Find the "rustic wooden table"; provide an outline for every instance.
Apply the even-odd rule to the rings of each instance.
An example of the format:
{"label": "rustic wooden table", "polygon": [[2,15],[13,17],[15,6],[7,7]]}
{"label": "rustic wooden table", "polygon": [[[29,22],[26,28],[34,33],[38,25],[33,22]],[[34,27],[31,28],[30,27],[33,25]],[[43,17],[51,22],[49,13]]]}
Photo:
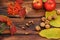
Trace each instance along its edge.
{"label": "rustic wooden table", "polygon": [[[60,40],[60,39],[47,39],[39,36],[38,34],[34,29],[36,25],[39,25],[40,22],[40,19],[41,17],[44,16],[45,13],[44,9],[38,10],[37,11],[32,8],[31,4],[32,5],[32,0],[24,0],[24,3],[22,4],[23,7],[26,7],[26,10],[27,10],[27,15],[26,15],[26,18],[22,21],[21,18],[19,18],[19,16],[11,16],[7,14],[6,8],[8,7],[6,5],[7,3],[4,4],[3,6],[0,6],[0,14],[3,14],[3,15],[9,16],[10,18],[17,27],[16,27],[17,28],[17,31],[16,34],[14,36],[9,36],[9,34],[10,32],[8,31],[8,29],[3,32],[4,35],[1,35],[1,37],[3,37],[2,40]],[[34,21],[34,25],[32,25],[29,28],[26,28],[25,23],[27,23],[27,22],[32,20]],[[60,10],[60,0],[56,0],[56,4],[58,5],[56,7],[57,10]],[[21,27],[25,27],[26,28],[26,30],[23,30]],[[26,35],[28,33],[28,35]],[[1,4],[2,4],[2,3]],[[5,6],[4,5],[5,5]]]}

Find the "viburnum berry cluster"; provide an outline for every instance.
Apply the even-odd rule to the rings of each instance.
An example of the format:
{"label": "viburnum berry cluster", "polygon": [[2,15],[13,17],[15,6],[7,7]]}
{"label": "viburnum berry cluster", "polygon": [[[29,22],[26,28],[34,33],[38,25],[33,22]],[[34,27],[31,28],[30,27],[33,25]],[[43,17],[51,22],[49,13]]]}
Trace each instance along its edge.
{"label": "viburnum berry cluster", "polygon": [[13,3],[10,3],[8,6],[7,10],[9,15],[19,15],[20,17],[24,17],[26,13],[25,8],[23,8],[21,4],[23,1],[24,0],[17,0]]}

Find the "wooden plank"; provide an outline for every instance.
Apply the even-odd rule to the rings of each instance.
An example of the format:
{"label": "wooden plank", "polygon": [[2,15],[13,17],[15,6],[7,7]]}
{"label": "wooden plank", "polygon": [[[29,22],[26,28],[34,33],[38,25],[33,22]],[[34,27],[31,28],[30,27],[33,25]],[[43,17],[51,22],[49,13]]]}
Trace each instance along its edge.
{"label": "wooden plank", "polygon": [[4,37],[3,40],[60,40],[60,39],[50,39],[44,38],[38,35],[17,35],[13,36],[6,36],[8,37],[4,36],[2,37]]}
{"label": "wooden plank", "polygon": [[17,36],[10,36],[6,37],[6,36],[2,39],[4,40],[51,40],[49,39],[48,39],[41,37],[38,35],[19,35]]}
{"label": "wooden plank", "polygon": [[[17,27],[17,30],[15,34],[13,35],[32,35],[36,34],[35,35],[39,33],[37,31],[29,30],[30,29],[24,30],[20,28],[19,30]],[[5,29],[2,33],[4,35],[5,34],[6,35],[10,35],[10,31]]]}
{"label": "wooden plank", "polygon": [[[0,0],[1,3],[6,2],[12,1],[14,0]],[[57,2],[55,3],[60,3],[60,0],[54,0]],[[27,1],[34,1],[32,0],[24,0],[24,2]]]}
{"label": "wooden plank", "polygon": [[[40,21],[40,18],[35,18],[31,19],[33,18],[28,18],[22,21],[20,18],[10,18],[16,26],[17,30],[16,34],[38,34],[37,30],[36,32],[35,30],[35,26],[38,25],[39,25]],[[32,21],[33,19],[34,23],[35,24],[33,24],[28,27],[24,25],[29,21]],[[4,30],[2,34],[9,34],[10,32],[7,28],[5,31]],[[25,27],[25,31],[23,28],[21,27]]]}
{"label": "wooden plank", "polygon": [[41,19],[39,18],[26,18],[23,20],[22,20],[19,18],[10,18],[13,22],[14,23],[19,23],[19,25],[22,24],[20,25],[27,23],[29,21],[34,21],[34,22],[36,25],[39,21],[40,22]]}
{"label": "wooden plank", "polygon": [[[26,7],[26,11],[27,11],[26,17],[39,17],[44,16],[45,10],[43,9],[38,10],[38,11],[33,9],[32,7],[32,3],[31,5],[32,1],[23,1],[25,2],[21,5],[24,7]],[[0,7],[0,14],[7,15],[8,15],[7,13],[7,9],[6,11],[7,7],[1,6]],[[60,9],[60,5],[59,2],[56,6],[56,9]],[[8,16],[15,17],[20,17],[18,16],[14,16],[10,15]],[[56,1],[60,2],[58,0]],[[1,8],[2,7],[4,8]],[[32,12],[32,13],[31,14],[31,12]]]}
{"label": "wooden plank", "polygon": [[57,2],[55,3],[60,3],[60,0],[54,0]]}
{"label": "wooden plank", "polygon": [[[21,6],[26,7],[27,13],[26,12],[26,17],[39,17],[44,16],[45,12],[46,11],[42,9],[38,10],[34,10],[31,5],[31,4],[26,3]],[[4,9],[0,9],[0,14],[7,15],[13,17],[19,17],[19,15],[15,16],[9,15],[7,14],[7,10],[3,8]],[[57,4],[56,6],[57,7],[55,8],[60,10],[60,4]]]}
{"label": "wooden plank", "polygon": [[[12,0],[7,1],[9,0],[0,0],[0,4],[1,3],[12,1]],[[60,0],[54,0],[57,2],[55,3],[60,3]],[[24,3],[26,1],[31,1],[32,2],[34,0],[24,0]],[[29,3],[31,2],[27,2]]]}
{"label": "wooden plank", "polygon": [[[38,35],[37,35],[38,33],[37,31],[35,31],[35,27],[36,25],[39,25],[40,22],[42,21],[40,19],[41,16],[44,16],[45,10],[43,10],[43,9],[39,10],[36,12],[36,10],[33,9],[29,9],[32,8],[31,3],[33,2],[31,0],[30,1],[29,0],[25,2],[24,2],[23,7],[26,7],[28,11],[25,20],[21,20],[21,18],[10,18],[17,27],[17,32],[15,34],[19,34],[19,35],[16,36],[16,35],[11,37],[6,37],[7,35],[3,38],[3,40],[50,40],[50,39],[43,38]],[[26,23],[29,21],[33,20],[34,21],[34,25],[32,25],[30,27],[25,26]],[[56,7],[57,10],[60,10],[60,0],[56,0],[56,3],[57,3],[57,7]],[[7,15],[7,13],[6,10],[4,10],[4,8],[1,10],[1,8],[0,8],[0,11],[2,11],[2,12],[0,12],[1,13],[5,15]],[[10,31],[7,29],[2,34],[10,34]],[[24,30],[24,29],[22,29],[22,27],[25,27],[26,29]],[[10,16],[10,17],[14,17],[14,16]],[[29,34],[29,35],[26,35],[26,34]],[[17,17],[19,17],[18,15]],[[22,34],[20,35],[20,34]],[[27,7],[26,6],[27,6]],[[6,7],[5,7],[6,8]],[[5,11],[5,12],[4,11]],[[31,13],[32,12],[32,13]],[[16,17],[16,16],[15,16]],[[52,39],[53,40],[53,39]]]}
{"label": "wooden plank", "polygon": [[[28,3],[32,3],[33,0],[23,0],[25,1],[23,2],[27,1],[26,2],[28,1]],[[55,3],[60,3],[60,0],[54,0],[57,2]]]}

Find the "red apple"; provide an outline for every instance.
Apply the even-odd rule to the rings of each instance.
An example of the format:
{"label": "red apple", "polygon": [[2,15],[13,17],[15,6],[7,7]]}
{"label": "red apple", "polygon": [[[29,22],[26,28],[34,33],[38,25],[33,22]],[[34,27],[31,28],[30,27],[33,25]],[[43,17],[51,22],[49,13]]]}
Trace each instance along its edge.
{"label": "red apple", "polygon": [[44,6],[47,11],[51,11],[55,9],[56,8],[56,4],[55,0],[47,0],[44,4]]}
{"label": "red apple", "polygon": [[43,0],[34,0],[32,5],[33,7],[33,8],[37,9],[41,9],[43,4],[42,1]]}

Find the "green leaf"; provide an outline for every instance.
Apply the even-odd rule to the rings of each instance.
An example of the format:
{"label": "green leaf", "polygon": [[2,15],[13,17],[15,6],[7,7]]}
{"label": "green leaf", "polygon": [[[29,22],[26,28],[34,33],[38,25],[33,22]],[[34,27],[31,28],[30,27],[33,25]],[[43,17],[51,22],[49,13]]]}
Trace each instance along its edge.
{"label": "green leaf", "polygon": [[55,10],[50,12],[48,11],[46,11],[45,17],[48,18],[50,16],[57,15],[57,17],[55,20],[51,20],[50,22],[50,26],[51,25],[55,27],[60,27],[60,15],[58,15],[55,13],[58,11]]}
{"label": "green leaf", "polygon": [[48,12],[50,11],[46,11],[45,13],[45,17],[48,18],[50,16],[52,16],[56,14],[57,15],[56,13],[58,12],[55,10],[52,11]]}
{"label": "green leaf", "polygon": [[5,23],[1,23],[0,32],[1,34],[5,29],[6,24]]}
{"label": "green leaf", "polygon": [[55,27],[60,27],[60,16],[59,14],[55,20],[51,20],[50,22],[50,26],[51,25]]}
{"label": "green leaf", "polygon": [[43,2],[46,2],[48,0],[43,0]]}
{"label": "green leaf", "polygon": [[40,36],[50,39],[52,38],[53,39],[59,39],[60,37],[60,28],[52,28],[50,29],[45,29],[40,32],[39,33]]}
{"label": "green leaf", "polygon": [[1,24],[2,27],[7,25],[4,23]]}

